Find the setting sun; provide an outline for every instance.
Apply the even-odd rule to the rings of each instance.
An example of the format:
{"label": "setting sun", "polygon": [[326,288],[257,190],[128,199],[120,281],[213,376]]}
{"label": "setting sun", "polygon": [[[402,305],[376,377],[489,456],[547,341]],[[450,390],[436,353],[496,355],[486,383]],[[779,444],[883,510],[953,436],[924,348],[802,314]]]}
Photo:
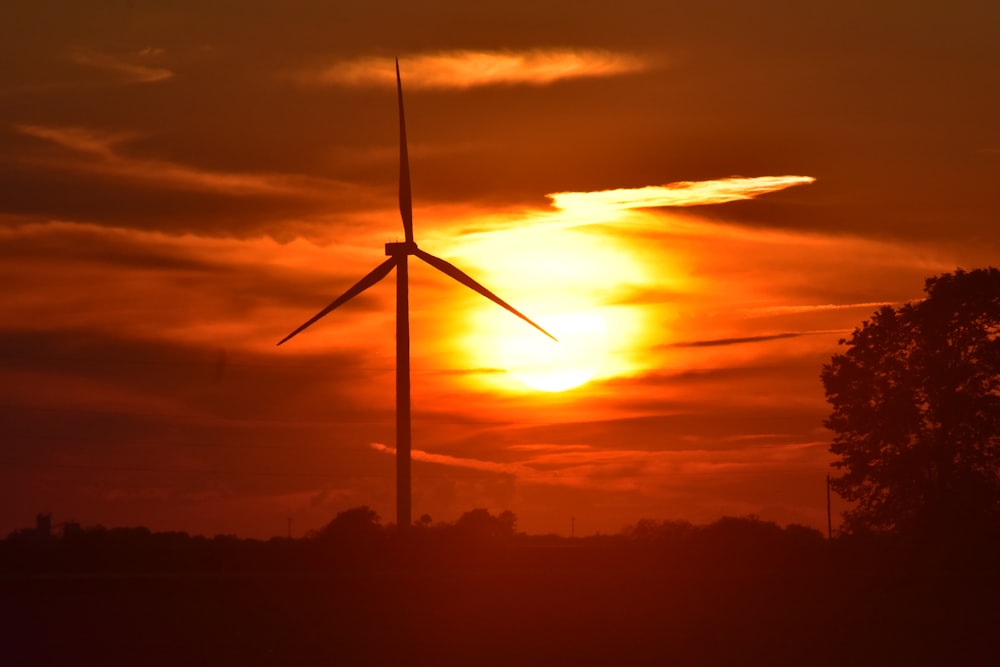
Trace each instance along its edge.
{"label": "setting sun", "polygon": [[496,345],[498,362],[508,375],[527,387],[550,392],[559,392],[575,388],[591,380],[600,369],[607,351],[607,323],[604,317],[596,312],[571,312],[553,315],[543,319],[543,325],[557,338],[558,342],[539,336],[533,331],[525,327],[512,327],[497,337]]}

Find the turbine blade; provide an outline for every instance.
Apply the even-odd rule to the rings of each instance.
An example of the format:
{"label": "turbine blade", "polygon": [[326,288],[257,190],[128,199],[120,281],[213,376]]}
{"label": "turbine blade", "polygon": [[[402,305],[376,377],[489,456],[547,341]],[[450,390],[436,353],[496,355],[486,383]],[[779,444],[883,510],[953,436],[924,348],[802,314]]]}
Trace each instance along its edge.
{"label": "turbine blade", "polygon": [[280,346],[310,326],[330,312],[373,285],[386,276],[396,264],[396,257],[391,257],[381,264],[360,280],[343,294],[322,310],[276,344]]}
{"label": "turbine blade", "polygon": [[404,229],[406,243],[413,243],[412,202],[406,132],[402,90],[398,58],[396,58],[396,67],[397,89],[398,96],[400,156],[399,203],[400,212]]}
{"label": "turbine blade", "polygon": [[425,262],[461,283],[496,303],[534,327],[554,341],[558,342],[554,336],[495,294],[453,265],[418,248],[413,253]]}

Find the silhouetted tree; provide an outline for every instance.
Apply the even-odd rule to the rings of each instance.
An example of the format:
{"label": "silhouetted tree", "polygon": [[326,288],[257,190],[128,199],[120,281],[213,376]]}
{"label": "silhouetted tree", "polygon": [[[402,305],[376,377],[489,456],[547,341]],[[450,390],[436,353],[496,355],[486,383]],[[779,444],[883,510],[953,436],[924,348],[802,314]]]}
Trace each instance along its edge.
{"label": "silhouetted tree", "polygon": [[346,510],[337,514],[337,516],[314,535],[317,539],[324,540],[355,542],[364,542],[379,538],[382,532],[379,515],[366,505]]}
{"label": "silhouetted tree", "polygon": [[1000,270],[990,268],[937,276],[926,281],[926,299],[899,307],[883,306],[845,341],[847,352],[833,356],[820,375],[833,410],[825,425],[836,433],[830,451],[839,458],[833,465],[844,473],[832,480],[833,490],[856,505],[845,513],[846,527],[852,531],[874,530],[929,535],[996,530],[1000,516]]}

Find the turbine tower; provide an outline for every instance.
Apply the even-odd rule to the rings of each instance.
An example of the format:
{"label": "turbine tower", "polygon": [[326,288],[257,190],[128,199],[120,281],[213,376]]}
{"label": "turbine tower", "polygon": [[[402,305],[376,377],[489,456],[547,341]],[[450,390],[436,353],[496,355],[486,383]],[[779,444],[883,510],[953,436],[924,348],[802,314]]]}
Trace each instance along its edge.
{"label": "turbine tower", "polygon": [[396,442],[397,526],[405,531],[411,524],[411,431],[408,296],[408,257],[413,255],[462,284],[496,303],[554,340],[552,335],[498,296],[453,265],[420,249],[414,242],[411,191],[401,79],[397,58],[396,65],[400,147],[399,207],[403,225],[405,242],[385,243],[385,253],[389,258],[356,283],[343,294],[279,342],[279,346],[298,334],[338,307],[384,278],[393,268],[397,268],[396,289]]}

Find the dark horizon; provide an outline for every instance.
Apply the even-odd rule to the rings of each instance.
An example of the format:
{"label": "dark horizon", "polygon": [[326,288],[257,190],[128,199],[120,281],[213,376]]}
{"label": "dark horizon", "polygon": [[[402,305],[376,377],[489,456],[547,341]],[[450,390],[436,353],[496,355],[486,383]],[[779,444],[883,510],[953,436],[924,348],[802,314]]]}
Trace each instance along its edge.
{"label": "dark horizon", "polygon": [[625,534],[602,537],[512,536],[510,518],[474,512],[445,531],[415,526],[404,534],[371,530],[370,515],[356,511],[310,539],[240,540],[225,536],[209,539],[124,529],[74,533],[55,549],[44,540],[0,540],[0,590],[5,600],[0,616],[0,659],[4,664],[201,665],[236,664],[466,665],[475,664],[784,665],[989,664],[995,657],[1000,539],[957,554],[940,542],[916,553],[907,541],[835,538],[831,543],[813,529],[789,530],[757,519],[730,519],[696,531],[679,522],[650,523]]}
{"label": "dark horizon", "polygon": [[[75,518],[63,519],[51,512],[37,512],[33,526],[29,520],[0,539],[37,536],[58,539],[66,536],[67,529],[72,535],[82,531],[137,530],[154,534],[183,534],[191,537],[208,538],[219,537],[253,541],[287,538],[290,531],[293,539],[314,537],[343,515],[350,515],[362,509],[372,512],[375,527],[388,533],[395,531],[396,522],[387,522],[367,505],[360,505],[340,511],[318,529],[296,532],[293,521],[284,523],[284,530],[267,537],[240,536],[234,533],[219,533],[209,534],[186,531],[182,527],[152,530],[143,523],[131,525],[105,525],[101,523],[91,523]],[[813,527],[794,523],[783,525],[754,514],[739,516],[725,515],[704,523],[696,523],[680,518],[663,518],[641,517],[620,527],[617,531],[603,532],[599,530],[589,533],[582,532],[576,528],[576,517],[569,517],[570,528],[564,533],[533,533],[516,529],[510,534],[519,536],[564,538],[609,537],[627,535],[641,526],[660,525],[686,525],[696,529],[727,521],[745,521],[770,525],[783,529],[791,528],[814,532],[826,538],[826,533]],[[486,508],[471,508],[452,520],[437,520],[425,514],[416,516],[413,526],[423,529],[445,529],[453,527],[471,514],[484,513],[492,517],[509,515],[519,522],[520,517],[506,509],[493,512]]]}

